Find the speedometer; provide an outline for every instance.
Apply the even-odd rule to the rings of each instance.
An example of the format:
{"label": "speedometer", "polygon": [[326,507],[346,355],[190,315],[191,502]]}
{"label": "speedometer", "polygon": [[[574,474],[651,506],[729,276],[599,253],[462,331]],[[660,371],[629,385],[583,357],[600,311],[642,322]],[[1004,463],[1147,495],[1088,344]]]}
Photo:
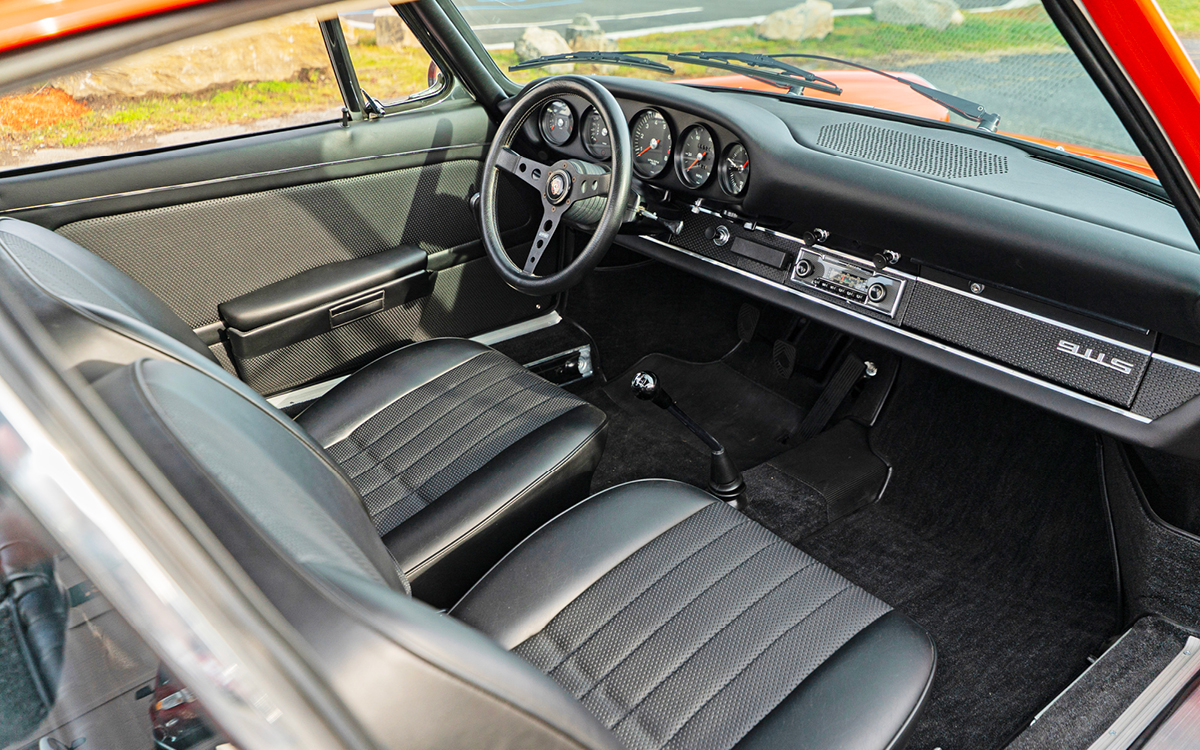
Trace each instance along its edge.
{"label": "speedometer", "polygon": [[656,110],[649,109],[641,112],[634,119],[631,135],[634,152],[633,165],[634,171],[643,178],[652,178],[660,175],[669,163],[672,150],[672,138],[669,126],[664,116]]}
{"label": "speedometer", "polygon": [[700,188],[711,178],[716,160],[714,139],[709,130],[702,125],[694,125],[683,134],[677,160],[678,175],[682,182],[692,188]]}
{"label": "speedometer", "polygon": [[585,117],[582,132],[583,145],[588,154],[597,159],[606,160],[611,157],[611,136],[603,118],[596,109],[592,108]]}

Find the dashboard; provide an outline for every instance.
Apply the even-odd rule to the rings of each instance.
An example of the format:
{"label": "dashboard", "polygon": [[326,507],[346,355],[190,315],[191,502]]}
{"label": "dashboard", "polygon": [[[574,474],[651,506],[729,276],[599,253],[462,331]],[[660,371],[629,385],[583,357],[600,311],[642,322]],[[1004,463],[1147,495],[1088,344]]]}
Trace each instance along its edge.
{"label": "dashboard", "polygon": [[[628,248],[995,388],[1128,441],[1200,458],[1200,253],[1175,209],[1160,196],[1110,172],[1088,173],[1039,149],[1002,137],[980,136],[960,128],[819,102],[800,105],[770,97],[625,78],[600,78],[617,99],[631,129],[637,187],[655,214],[671,219],[660,226],[641,225],[617,241]],[[612,154],[602,119],[582,100],[564,97],[545,104],[538,119],[525,123],[528,140],[556,156],[603,162]]]}

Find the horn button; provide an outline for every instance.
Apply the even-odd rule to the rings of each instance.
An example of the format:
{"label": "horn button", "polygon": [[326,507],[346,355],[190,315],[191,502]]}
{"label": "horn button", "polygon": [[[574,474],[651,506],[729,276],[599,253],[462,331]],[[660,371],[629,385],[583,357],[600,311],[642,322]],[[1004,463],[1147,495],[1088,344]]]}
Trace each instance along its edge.
{"label": "horn button", "polygon": [[564,169],[558,169],[551,172],[547,178],[545,186],[545,193],[546,197],[552,204],[557,205],[562,204],[570,195],[572,188],[572,178],[570,173]]}

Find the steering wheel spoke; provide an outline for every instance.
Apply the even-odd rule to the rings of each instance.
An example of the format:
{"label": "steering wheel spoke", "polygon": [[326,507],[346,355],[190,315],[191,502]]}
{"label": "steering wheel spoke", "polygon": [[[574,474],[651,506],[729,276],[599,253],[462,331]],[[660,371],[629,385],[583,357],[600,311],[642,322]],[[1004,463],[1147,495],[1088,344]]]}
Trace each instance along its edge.
{"label": "steering wheel spoke", "polygon": [[601,174],[575,174],[572,193],[569,199],[573,202],[597,196],[607,196],[611,187],[611,176],[608,172]]}
{"label": "steering wheel spoke", "polygon": [[563,212],[560,207],[556,207],[543,200],[544,211],[541,223],[522,270],[528,274],[533,274],[542,256],[549,245]]}
{"label": "steering wheel spoke", "polygon": [[496,159],[496,166],[501,169],[523,180],[541,192],[547,176],[551,172],[551,167],[534,160],[520,156],[517,152],[506,146],[501,149]]}

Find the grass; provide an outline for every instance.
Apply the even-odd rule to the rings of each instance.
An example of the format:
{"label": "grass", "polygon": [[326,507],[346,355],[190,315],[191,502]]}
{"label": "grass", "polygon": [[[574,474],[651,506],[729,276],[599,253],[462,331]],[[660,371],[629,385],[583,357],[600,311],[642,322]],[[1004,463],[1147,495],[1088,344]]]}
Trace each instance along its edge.
{"label": "grass", "polygon": [[[848,16],[835,19],[834,31],[821,40],[812,39],[799,42],[761,40],[755,35],[752,27],[733,27],[655,35],[619,40],[621,50],[681,51],[716,50],[777,54],[799,52],[837,57],[862,63],[893,67],[954,57],[1026,52],[1064,51],[1068,48],[1040,5],[1019,10],[982,14],[966,14],[964,23],[941,32],[917,26],[900,26],[878,23],[868,16]],[[698,66],[679,66],[675,75],[631,68],[621,69],[621,75],[664,80],[696,77],[706,74]],[[492,55],[502,70],[517,62],[513,51],[494,51]],[[513,80],[523,83],[548,74],[544,69],[511,73]],[[577,66],[576,72],[595,73],[595,66]],[[809,66],[828,67],[826,63],[809,63]]]}
{"label": "grass", "polygon": [[1164,13],[1175,29],[1182,36],[1195,36],[1200,35],[1200,3],[1195,0],[1159,0],[1159,4]]}
{"label": "grass", "polygon": [[[129,98],[113,97],[85,102],[91,110],[78,118],[24,132],[0,126],[0,144],[17,159],[39,148],[119,144],[123,150],[152,146],[155,136],[181,130],[198,130],[233,125],[250,126],[263,120],[339,108],[342,102],[330,70],[306,70],[295,80],[244,83],[193,94]],[[712,49],[774,53],[796,51],[840,57],[887,67],[955,57],[1066,49],[1064,43],[1040,6],[1013,11],[967,15],[964,23],[943,31],[881,24],[866,16],[837,17],[834,31],[822,40],[808,40],[799,43],[760,40],[749,26],[653,35],[621,40],[621,49],[666,51]],[[374,97],[388,103],[425,88],[429,57],[419,48],[392,49],[375,45],[373,35],[359,33],[358,43],[351,47],[360,84]],[[631,68],[621,69],[622,75],[664,79],[698,77],[707,73],[697,66],[679,66],[674,76]],[[517,60],[511,50],[492,53],[503,71]],[[521,83],[548,74],[544,69],[512,74]],[[1193,4],[1196,0],[1165,0],[1164,6]],[[599,72],[594,66],[578,66],[577,73]],[[1182,17],[1200,16],[1200,9],[1188,9]]]}

